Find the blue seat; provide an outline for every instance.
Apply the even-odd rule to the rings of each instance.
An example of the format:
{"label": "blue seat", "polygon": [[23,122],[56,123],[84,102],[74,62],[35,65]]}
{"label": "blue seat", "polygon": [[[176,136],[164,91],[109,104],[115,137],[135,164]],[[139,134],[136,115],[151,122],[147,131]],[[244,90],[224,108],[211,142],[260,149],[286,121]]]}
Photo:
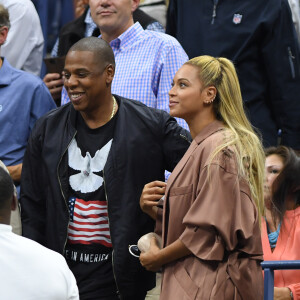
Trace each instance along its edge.
{"label": "blue seat", "polygon": [[274,296],[274,270],[283,270],[296,269],[300,269],[300,260],[293,260],[291,261],[265,261],[261,263],[262,268],[264,271],[264,300],[273,300]]}

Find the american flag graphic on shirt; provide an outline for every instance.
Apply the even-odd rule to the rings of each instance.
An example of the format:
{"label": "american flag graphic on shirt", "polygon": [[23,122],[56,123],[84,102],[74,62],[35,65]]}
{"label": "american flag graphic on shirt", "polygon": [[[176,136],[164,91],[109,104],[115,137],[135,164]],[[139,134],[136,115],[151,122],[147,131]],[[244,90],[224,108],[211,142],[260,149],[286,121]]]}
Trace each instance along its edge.
{"label": "american flag graphic on shirt", "polygon": [[86,201],[73,197],[69,198],[69,203],[70,221],[68,231],[68,242],[72,244],[92,244],[96,243],[101,244],[107,247],[112,247],[109,228],[108,219],[107,205],[106,201],[97,201],[99,200]]}

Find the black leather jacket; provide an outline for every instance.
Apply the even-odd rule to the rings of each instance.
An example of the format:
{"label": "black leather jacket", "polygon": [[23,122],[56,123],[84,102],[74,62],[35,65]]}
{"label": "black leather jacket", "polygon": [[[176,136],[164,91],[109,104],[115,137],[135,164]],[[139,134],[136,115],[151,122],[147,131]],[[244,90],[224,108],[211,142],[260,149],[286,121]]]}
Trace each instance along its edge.
{"label": "black leather jacket", "polygon": [[[154,273],[148,272],[140,266],[139,260],[128,253],[128,246],[136,243],[141,236],[154,230],[154,221],[140,210],[139,203],[139,197],[145,184],[154,180],[164,180],[164,169],[172,171],[189,146],[190,134],[178,125],[175,120],[163,111],[146,107],[141,103],[116,96],[119,106],[112,146],[104,170],[104,182],[107,199],[110,230],[113,247],[113,269],[118,289],[123,299],[134,299],[135,293],[140,293],[153,287],[155,283]],[[66,243],[69,214],[67,206],[68,193],[67,150],[70,143],[76,134],[75,123],[77,114],[71,103],[52,111],[37,121],[36,125],[32,132],[24,159],[21,184],[21,211],[24,236],[34,240],[49,248],[62,254]]]}

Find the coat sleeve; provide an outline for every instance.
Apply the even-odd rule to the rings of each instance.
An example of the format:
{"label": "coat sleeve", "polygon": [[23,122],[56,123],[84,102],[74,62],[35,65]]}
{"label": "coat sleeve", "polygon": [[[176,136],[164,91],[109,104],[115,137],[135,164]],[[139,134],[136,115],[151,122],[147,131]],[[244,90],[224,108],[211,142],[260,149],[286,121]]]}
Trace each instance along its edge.
{"label": "coat sleeve", "polygon": [[23,236],[34,240],[43,245],[44,245],[46,211],[46,197],[44,196],[45,182],[42,182],[43,174],[42,176],[43,169],[41,155],[42,151],[41,146],[41,138],[37,133],[37,125],[33,130],[29,139],[26,151],[24,156],[21,180],[21,195],[20,199],[22,227]]}
{"label": "coat sleeve", "polygon": [[174,118],[170,117],[167,113],[163,112],[161,116],[161,124],[160,129],[161,143],[164,157],[165,165],[165,169],[171,173],[177,164],[181,159],[190,145],[192,139],[190,133],[186,130],[177,124]]}
{"label": "coat sleeve", "polygon": [[265,36],[264,36],[261,50],[262,56],[270,93],[269,100],[269,104],[274,116],[278,128],[282,129],[282,139],[281,143],[297,149],[300,149],[300,69],[299,61],[300,57],[299,46],[288,2],[284,0],[281,0],[281,6],[275,19],[271,22],[265,24]]}
{"label": "coat sleeve", "polygon": [[[247,249],[243,249],[243,245],[250,245],[257,246],[257,242],[261,244],[259,228],[254,234],[255,223],[257,223],[257,214],[256,209],[249,196],[247,189],[247,184],[243,188],[243,183],[239,181],[237,175],[227,171],[218,164],[211,164],[209,170],[206,166],[201,173],[199,183],[197,189],[197,195],[186,215],[182,221],[185,226],[185,230],[179,238],[192,253],[199,258],[205,260],[222,260],[224,256],[225,251],[229,252],[238,249],[247,252]],[[248,249],[249,253],[253,254],[252,249]],[[258,255],[262,255],[261,251]]]}

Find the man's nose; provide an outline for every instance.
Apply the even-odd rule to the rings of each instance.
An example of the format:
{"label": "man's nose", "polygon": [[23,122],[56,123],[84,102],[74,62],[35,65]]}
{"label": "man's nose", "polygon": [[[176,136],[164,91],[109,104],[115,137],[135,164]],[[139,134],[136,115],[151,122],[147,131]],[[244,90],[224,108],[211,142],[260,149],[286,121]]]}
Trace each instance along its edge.
{"label": "man's nose", "polygon": [[73,88],[72,87],[77,85],[78,81],[76,78],[76,77],[77,76],[71,75],[67,78],[65,78],[64,85],[69,88]]}

